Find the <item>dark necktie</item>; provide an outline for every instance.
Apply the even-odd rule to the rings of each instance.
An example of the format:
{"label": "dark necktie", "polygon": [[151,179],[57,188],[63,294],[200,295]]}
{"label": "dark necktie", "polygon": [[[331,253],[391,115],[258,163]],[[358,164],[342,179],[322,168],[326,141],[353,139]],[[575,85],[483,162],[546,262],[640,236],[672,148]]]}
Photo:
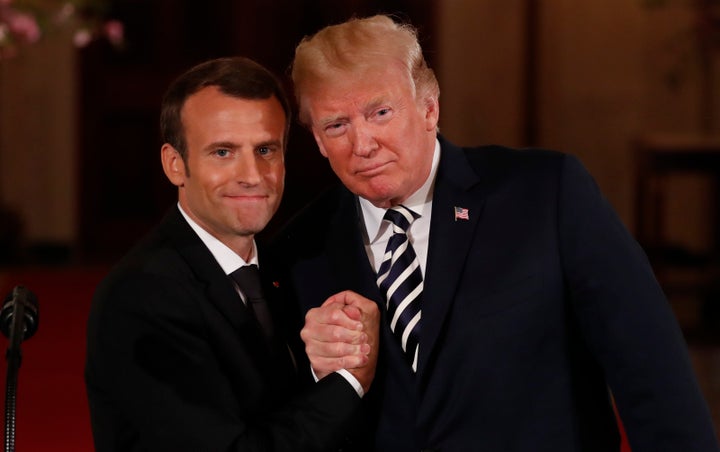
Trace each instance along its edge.
{"label": "dark necktie", "polygon": [[386,299],[387,317],[394,335],[399,341],[407,359],[413,370],[417,371],[417,360],[419,345],[422,293],[423,287],[423,278],[417,257],[407,235],[410,224],[420,216],[401,204],[385,211],[384,221],[391,222],[393,233],[388,242],[378,273],[377,283]]}
{"label": "dark necktie", "polygon": [[230,274],[237,284],[244,295],[246,300],[248,309],[253,313],[269,343],[271,343],[273,338],[274,332],[273,323],[267,303],[263,295],[258,267],[255,265],[245,265]]}

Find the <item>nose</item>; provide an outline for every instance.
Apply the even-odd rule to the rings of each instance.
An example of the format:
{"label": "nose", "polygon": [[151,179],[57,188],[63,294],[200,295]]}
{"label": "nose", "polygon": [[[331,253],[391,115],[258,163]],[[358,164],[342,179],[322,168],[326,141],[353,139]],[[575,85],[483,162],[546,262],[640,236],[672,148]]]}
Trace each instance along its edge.
{"label": "nose", "polygon": [[366,126],[355,126],[353,132],[353,153],[358,156],[363,157],[368,157],[379,147],[370,128]]}
{"label": "nose", "polygon": [[259,184],[262,178],[260,165],[261,163],[257,157],[255,151],[254,150],[246,152],[240,152],[234,166],[235,168],[235,178],[238,183],[246,185],[255,185]]}

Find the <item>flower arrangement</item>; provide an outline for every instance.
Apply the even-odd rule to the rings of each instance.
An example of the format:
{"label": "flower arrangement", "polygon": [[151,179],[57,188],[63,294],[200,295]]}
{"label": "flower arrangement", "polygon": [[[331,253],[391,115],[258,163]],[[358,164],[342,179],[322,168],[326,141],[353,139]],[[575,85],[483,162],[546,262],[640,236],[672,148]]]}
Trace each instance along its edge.
{"label": "flower arrangement", "polygon": [[73,41],[76,46],[83,47],[94,39],[102,37],[107,39],[112,45],[121,46],[124,39],[124,31],[122,23],[108,18],[109,7],[108,0],[0,0],[0,60],[7,59],[16,55],[23,46],[37,42],[44,36],[54,31],[70,27],[73,31]]}

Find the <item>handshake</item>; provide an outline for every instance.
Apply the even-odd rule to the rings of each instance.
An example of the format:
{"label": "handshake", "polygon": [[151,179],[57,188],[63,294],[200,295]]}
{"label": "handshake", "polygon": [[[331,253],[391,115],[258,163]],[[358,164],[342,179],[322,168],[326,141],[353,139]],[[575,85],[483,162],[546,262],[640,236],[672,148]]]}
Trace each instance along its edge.
{"label": "handshake", "polygon": [[376,303],[352,291],[344,291],[330,297],[319,307],[309,310],[305,318],[305,325],[301,332],[307,354],[316,376],[320,379],[333,372],[344,369],[351,373],[361,385],[364,391],[368,391],[374,377],[378,354],[380,313]]}

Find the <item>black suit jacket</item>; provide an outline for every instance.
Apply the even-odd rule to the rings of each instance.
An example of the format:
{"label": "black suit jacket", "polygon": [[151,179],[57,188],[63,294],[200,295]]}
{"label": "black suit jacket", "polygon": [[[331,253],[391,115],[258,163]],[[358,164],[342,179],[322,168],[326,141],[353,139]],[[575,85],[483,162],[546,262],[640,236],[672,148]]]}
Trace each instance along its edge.
{"label": "black suit jacket", "polygon": [[[343,438],[344,427],[359,404],[359,397],[345,380],[334,374],[316,384],[311,379],[298,334],[299,322],[297,308],[285,301],[280,293],[282,288],[272,284],[272,262],[261,262],[266,293],[280,337],[278,349],[269,350],[255,321],[246,310],[234,287],[217,262],[177,209],[173,208],[155,231],[124,258],[96,290],[88,323],[86,379],[95,444],[98,451],[321,451],[335,449]],[[293,350],[295,363],[291,358],[287,345]]]}
{"label": "black suit jacket", "polygon": [[[377,377],[363,401],[374,433],[376,450],[399,452],[425,449],[448,451],[610,451],[619,449],[619,436],[612,405],[611,390],[634,452],[718,451],[710,416],[693,374],[681,332],[642,250],[628,233],[581,164],[571,156],[540,150],[513,150],[496,146],[461,149],[440,138],[442,151],[434,191],[423,301],[418,370],[414,376],[401,357],[401,349],[384,321]],[[289,276],[303,309],[311,308],[338,290],[352,289],[383,304],[361,237],[362,224],[356,197],[341,187],[326,194],[293,221],[277,242],[290,260]],[[467,208],[469,220],[454,219],[454,207]]]}

